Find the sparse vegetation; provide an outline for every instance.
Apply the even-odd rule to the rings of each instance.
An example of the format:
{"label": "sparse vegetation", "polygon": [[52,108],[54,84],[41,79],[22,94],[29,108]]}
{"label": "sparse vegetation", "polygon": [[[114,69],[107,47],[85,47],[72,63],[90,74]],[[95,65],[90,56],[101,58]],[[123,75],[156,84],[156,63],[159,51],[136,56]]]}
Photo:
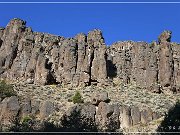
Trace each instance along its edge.
{"label": "sparse vegetation", "polygon": [[31,127],[33,119],[29,116],[24,116],[26,117],[23,117],[19,126],[19,131],[25,132],[29,132],[33,130],[32,129]]}
{"label": "sparse vegetation", "polygon": [[29,116],[25,116],[24,118],[23,116],[22,123],[27,123],[33,119]]}
{"label": "sparse vegetation", "polygon": [[16,118],[14,122],[15,124],[7,131],[10,132],[8,131],[19,132],[32,132],[33,130],[32,126],[33,124],[33,120],[34,118],[28,115],[21,118],[22,119]]}
{"label": "sparse vegetation", "polygon": [[74,104],[77,103],[83,103],[84,102],[81,95],[79,91],[76,91],[75,95],[73,96],[72,100]]}
{"label": "sparse vegetation", "polygon": [[13,86],[9,84],[8,84],[3,80],[1,81],[0,82],[0,98],[4,99],[6,97],[15,96],[16,94],[17,93],[13,90]]}

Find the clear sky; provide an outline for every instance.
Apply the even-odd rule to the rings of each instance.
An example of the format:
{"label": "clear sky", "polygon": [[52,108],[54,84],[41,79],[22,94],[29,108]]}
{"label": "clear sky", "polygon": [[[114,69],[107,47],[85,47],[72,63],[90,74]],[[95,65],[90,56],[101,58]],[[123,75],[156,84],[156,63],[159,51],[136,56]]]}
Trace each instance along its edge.
{"label": "clear sky", "polygon": [[[74,37],[78,33],[82,32],[87,34],[91,30],[95,28],[102,29],[106,44],[109,45],[117,41],[129,40],[140,41],[145,41],[150,42],[157,39],[158,35],[164,30],[170,30],[173,32],[172,39],[173,42],[180,42],[180,3],[178,4],[0,4],[0,26],[6,26],[10,19],[15,18],[20,18],[27,21],[27,26],[31,26],[34,31],[45,32],[66,37]],[[38,0],[41,1],[49,1],[47,0]],[[108,1],[106,0],[98,0],[101,1]],[[161,1],[168,1],[166,0],[158,0]],[[1,3],[4,0],[0,0]],[[15,0],[8,0],[13,1]],[[17,0],[22,1],[24,0]],[[144,0],[137,0],[142,1]]]}

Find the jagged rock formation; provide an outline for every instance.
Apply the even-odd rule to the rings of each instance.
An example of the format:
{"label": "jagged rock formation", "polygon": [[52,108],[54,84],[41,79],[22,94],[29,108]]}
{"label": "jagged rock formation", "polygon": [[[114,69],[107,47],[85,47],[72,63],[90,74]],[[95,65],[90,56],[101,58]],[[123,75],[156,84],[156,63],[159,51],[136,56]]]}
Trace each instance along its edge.
{"label": "jagged rock formation", "polygon": [[2,130],[6,131],[6,127],[8,130],[8,127],[10,127],[14,124],[20,108],[19,102],[17,97],[13,96],[12,97],[6,98],[0,103],[0,121],[1,121],[0,123]]}
{"label": "jagged rock formation", "polygon": [[[0,99],[0,131],[15,130],[10,128],[17,126],[21,127],[14,127],[22,132],[23,120],[27,120],[30,117],[29,125],[30,131],[46,131],[46,124],[51,121],[55,126],[59,126],[61,131],[77,130],[90,131],[126,131],[137,126],[141,128],[141,125],[151,126],[150,122],[163,118],[164,114],[179,98],[178,94],[165,95],[171,93],[175,93],[180,91],[180,69],[179,65],[180,59],[180,46],[176,43],[171,43],[171,31],[165,31],[160,35],[157,42],[153,42],[149,44],[145,42],[135,42],[131,41],[117,42],[110,46],[106,46],[101,31],[97,29],[91,31],[86,35],[82,33],[78,34],[73,38],[66,38],[45,33],[33,32],[31,28],[27,27],[25,21],[18,19],[12,19],[5,28],[0,28],[0,79],[4,79],[13,83],[14,89],[17,93],[17,96],[8,97],[4,99]],[[85,104],[73,104],[70,99],[77,89],[81,91],[85,100]],[[79,86],[89,86],[87,87],[77,87]],[[48,85],[50,84],[59,84],[57,85]],[[143,129],[137,131],[144,131]]]}
{"label": "jagged rock formation", "polygon": [[170,42],[171,40],[171,32],[165,30],[159,37],[158,42],[154,42],[151,44],[144,42],[134,42],[132,41],[118,42],[109,47],[106,46],[101,31],[96,29],[90,32],[86,35],[81,33],[73,38],[66,38],[45,33],[33,32],[31,28],[26,27],[26,22],[19,19],[12,19],[5,28],[0,28],[0,77],[5,79],[22,81],[28,83],[42,84],[43,85],[56,83],[54,84],[69,85],[74,87],[81,86],[85,86],[93,84],[100,85],[108,85],[113,82],[133,83],[142,88],[145,88],[154,92],[175,92],[179,91],[179,84],[178,84],[180,77],[179,72],[179,45]]}
{"label": "jagged rock formation", "polygon": [[[93,100],[92,103],[76,104],[71,107],[65,112],[63,112],[62,116],[55,120],[62,124],[59,125],[59,131],[115,131],[118,129],[127,129],[133,126],[137,125],[141,123],[146,124],[161,117],[158,113],[154,112],[149,108],[146,108],[142,110],[135,106],[120,105],[116,103],[111,104],[106,101],[102,101],[95,105],[93,105]],[[32,122],[27,128],[31,128],[30,132],[31,131],[46,131],[45,123],[48,123],[48,117],[54,113],[56,107],[53,103],[47,100],[37,104],[33,99],[26,98],[23,100],[15,96],[11,96],[13,97],[8,97],[4,99],[0,103],[0,127],[1,127],[0,131],[7,131],[11,130],[14,131],[19,130],[17,126],[29,117]]]}
{"label": "jagged rock formation", "polygon": [[86,85],[90,85],[92,82],[105,83],[107,77],[106,62],[105,57],[106,49],[102,35],[101,31],[96,30],[89,32],[88,36],[81,34],[78,35],[74,38],[70,38],[66,39],[62,37],[48,34],[33,32],[30,28],[25,26],[26,23],[24,21],[17,19],[12,19],[5,29],[1,29],[0,40],[1,46],[0,50],[4,53],[1,53],[0,58],[1,77],[11,80],[27,81],[29,83],[45,84],[60,83],[66,85],[73,84],[73,86]]}

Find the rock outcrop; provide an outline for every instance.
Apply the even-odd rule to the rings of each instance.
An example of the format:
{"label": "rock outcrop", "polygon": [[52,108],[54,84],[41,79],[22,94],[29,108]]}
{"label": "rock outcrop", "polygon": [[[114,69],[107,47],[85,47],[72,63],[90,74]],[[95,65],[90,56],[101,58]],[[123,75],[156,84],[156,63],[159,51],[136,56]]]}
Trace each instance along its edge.
{"label": "rock outcrop", "polygon": [[[118,42],[114,44],[108,48],[108,60],[111,65],[108,72],[111,78],[116,81],[126,83],[135,83],[138,87],[147,89],[153,92],[157,92],[157,93],[161,92],[168,93],[172,92],[176,92],[178,91],[177,82],[178,77],[177,74],[178,70],[177,61],[178,61],[176,48],[178,50],[179,46],[178,44],[172,43],[170,42],[171,36],[171,32],[169,31],[164,31],[159,37],[159,42],[154,42],[150,44],[148,44],[144,42],[134,42],[132,41]],[[115,68],[115,70],[112,69]]]}
{"label": "rock outcrop", "polygon": [[13,97],[8,97],[3,100],[0,104],[0,124],[2,129],[0,130],[4,131],[8,131],[9,128],[15,125],[17,116],[19,115],[20,105],[17,97],[15,96],[11,96]]}
{"label": "rock outcrop", "polygon": [[[17,96],[13,96],[3,99],[0,103],[0,131],[48,131],[52,130],[53,131],[58,129],[58,131],[86,131],[101,131],[105,132],[121,130],[126,129],[142,124],[146,125],[151,122],[163,116],[149,108],[145,108],[141,109],[137,106],[122,105],[118,103],[111,102],[107,102],[108,96],[100,101],[99,103],[94,105],[94,101],[87,103],[78,104],[74,104],[68,107],[66,111],[60,111],[63,107],[57,106],[57,102],[52,102],[47,100],[45,101],[38,102],[34,99],[26,98],[19,98]],[[55,125],[55,122],[60,123]],[[90,95],[93,97],[95,95]],[[57,115],[59,113],[62,115]]]}
{"label": "rock outcrop", "polygon": [[[32,132],[33,131],[40,131],[44,130],[43,128],[45,119],[49,117],[54,111],[54,106],[52,102],[48,101],[44,101],[40,103],[36,104],[38,103],[32,99],[25,99],[24,101],[19,99],[17,96],[10,96],[12,97],[7,97],[0,102],[0,129],[1,133],[3,131],[25,131],[20,128],[27,128],[27,132],[30,128]],[[30,125],[26,125],[29,121],[32,122]],[[33,128],[31,127],[32,125],[33,127]]]}
{"label": "rock outcrop", "polygon": [[28,83],[43,84],[41,85],[48,84],[59,83],[65,85],[79,86],[80,85],[84,86],[93,83],[98,83],[105,84],[107,79],[106,60],[105,58],[106,54],[106,48],[102,34],[101,30],[94,30],[89,32],[87,36],[83,34],[79,34],[74,38],[65,38],[48,34],[42,33],[33,32],[31,28],[25,26],[25,22],[19,19],[12,19],[5,29],[1,28],[0,39],[0,49],[3,53],[2,52],[0,56],[1,60],[0,65],[1,77],[6,78],[10,80],[16,80],[23,81]]}
{"label": "rock outcrop", "polygon": [[66,38],[45,33],[33,32],[31,28],[26,26],[26,22],[19,19],[12,19],[5,28],[0,28],[0,51],[2,52],[0,55],[0,77],[3,79],[7,79],[13,81],[19,81],[27,83],[31,83],[44,85],[49,84],[56,84],[65,85],[73,87],[92,85],[101,85],[105,86],[114,83],[134,83],[138,86],[158,93],[162,92],[167,93],[174,92],[178,92],[180,88],[178,82],[180,78],[179,71],[179,45],[175,43],[171,43],[171,31],[164,31],[159,37],[158,42],[154,42],[150,44],[143,42],[124,41],[115,43],[109,47],[106,46],[101,30],[96,29],[89,32],[88,35],[81,33],[73,38]]}
{"label": "rock outcrop", "polygon": [[94,103],[92,100],[92,104],[76,104],[72,107],[70,107],[66,113],[63,116],[61,120],[62,122],[62,126],[66,129],[77,131],[105,131],[107,132],[112,131],[116,131],[119,129],[127,129],[137,125],[143,124],[145,125],[154,120],[156,120],[160,118],[162,116],[155,112],[154,112],[149,108],[140,109],[136,106],[132,106],[122,105],[124,106],[114,103],[112,104],[102,101],[97,105],[99,106],[93,105]]}

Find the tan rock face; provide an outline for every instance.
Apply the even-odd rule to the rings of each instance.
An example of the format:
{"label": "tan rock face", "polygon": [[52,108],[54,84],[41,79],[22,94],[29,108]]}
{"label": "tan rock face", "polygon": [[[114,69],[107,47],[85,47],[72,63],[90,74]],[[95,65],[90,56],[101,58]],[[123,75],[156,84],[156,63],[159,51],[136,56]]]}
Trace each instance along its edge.
{"label": "tan rock face", "polygon": [[10,128],[15,122],[16,116],[17,116],[20,109],[20,105],[17,97],[13,96],[12,97],[8,97],[3,100],[0,104],[0,123],[5,129],[2,130],[6,130],[7,127],[7,129]]}
{"label": "tan rock face", "polygon": [[[130,41],[122,42],[118,42],[112,45],[108,50],[108,55],[109,71],[108,72],[110,76],[112,75],[113,80],[126,83],[134,83],[138,86],[142,88],[145,88],[153,92],[161,92],[172,91],[174,92],[179,90],[178,84],[177,84],[179,68],[178,64],[179,60],[178,61],[179,57],[178,51],[179,47],[177,44],[173,43],[170,42],[171,36],[171,32],[167,31],[164,31],[159,37],[159,43],[154,42],[150,44],[148,44],[144,42],[134,42]],[[112,69],[115,69],[116,72],[113,73]]]}
{"label": "tan rock face", "polygon": [[48,101],[45,101],[41,103],[40,106],[39,111],[40,109],[40,117],[43,118],[47,117],[51,114],[53,113],[54,109],[54,104],[52,102]]}
{"label": "tan rock face", "polygon": [[122,83],[135,83],[138,87],[145,88],[153,92],[162,92],[168,91],[175,92],[179,91],[180,87],[178,83],[180,78],[179,75],[179,57],[180,55],[178,50],[180,49],[178,45],[170,42],[171,38],[171,31],[164,31],[159,37],[158,43],[154,42],[151,44],[144,42],[138,42],[128,41],[115,43],[109,47],[106,46],[101,31],[97,29],[89,32],[88,35],[81,33],[73,38],[67,38],[43,33],[33,32],[31,28],[25,26],[25,22],[19,19],[12,19],[5,28],[0,28],[0,77],[12,80],[45,85],[46,84],[56,84],[67,85],[77,87],[77,86],[98,85],[107,85],[111,82]]}
{"label": "tan rock face", "polygon": [[24,81],[28,83],[43,84],[41,85],[48,84],[59,83],[64,85],[79,86],[91,85],[91,82],[98,83],[104,82],[107,77],[105,54],[106,53],[106,49],[102,35],[102,32],[99,30],[94,30],[90,32],[87,37],[85,34],[78,34],[75,38],[71,38],[65,39],[65,38],[48,34],[34,32],[29,28],[25,26],[25,22],[19,19],[12,19],[5,29],[1,28],[0,31],[0,50],[4,53],[1,53],[0,58],[1,78],[7,78],[10,80],[15,80]]}

